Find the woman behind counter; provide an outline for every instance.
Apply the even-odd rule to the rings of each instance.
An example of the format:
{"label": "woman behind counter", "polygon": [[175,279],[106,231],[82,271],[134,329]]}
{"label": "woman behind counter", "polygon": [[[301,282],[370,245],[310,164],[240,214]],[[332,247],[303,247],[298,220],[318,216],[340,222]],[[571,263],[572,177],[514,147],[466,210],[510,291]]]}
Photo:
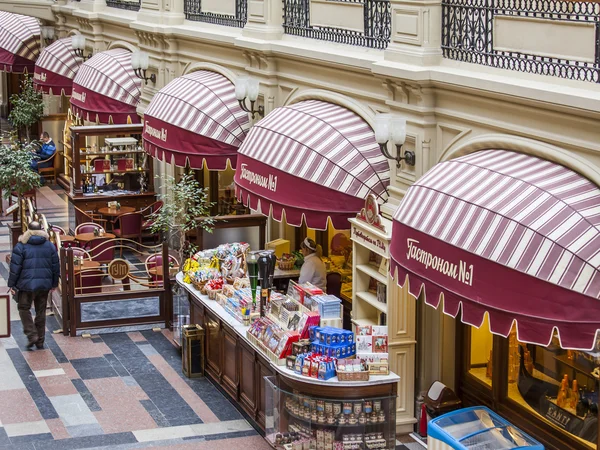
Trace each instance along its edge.
{"label": "woman behind counter", "polygon": [[325,265],[321,258],[322,254],[322,250],[321,246],[316,244],[311,238],[305,238],[301,245],[301,251],[304,256],[304,263],[301,268],[300,272],[299,281],[300,284],[307,282],[309,282],[326,292],[326,279],[327,273]]}

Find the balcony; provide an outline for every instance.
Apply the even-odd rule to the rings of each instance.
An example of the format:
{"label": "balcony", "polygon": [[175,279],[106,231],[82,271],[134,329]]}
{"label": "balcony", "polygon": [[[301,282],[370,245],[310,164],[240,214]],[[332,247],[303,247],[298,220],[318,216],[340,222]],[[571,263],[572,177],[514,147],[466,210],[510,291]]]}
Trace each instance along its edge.
{"label": "balcony", "polygon": [[600,3],[548,0],[442,0],[442,50],[445,58],[517,71],[596,83],[600,82]]}
{"label": "balcony", "polygon": [[108,7],[127,10],[134,11],[139,11],[140,7],[141,0],[135,0],[131,1],[125,0],[106,0],[106,4]]}
{"label": "balcony", "polygon": [[389,0],[284,0],[284,21],[283,26],[286,34],[340,43],[379,49],[385,49],[390,42],[391,28],[391,6]]}
{"label": "balcony", "polygon": [[220,25],[243,28],[247,21],[247,0],[184,0],[184,11],[186,19],[194,21],[205,22]]}

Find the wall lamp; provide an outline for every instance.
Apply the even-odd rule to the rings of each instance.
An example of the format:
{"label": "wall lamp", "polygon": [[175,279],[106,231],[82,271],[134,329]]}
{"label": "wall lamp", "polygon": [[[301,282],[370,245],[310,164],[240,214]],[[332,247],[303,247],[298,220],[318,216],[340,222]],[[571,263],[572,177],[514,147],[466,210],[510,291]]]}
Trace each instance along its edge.
{"label": "wall lamp", "polygon": [[[375,138],[380,147],[382,153],[386,158],[395,160],[397,164],[397,168],[400,168],[401,161],[405,160],[406,165],[415,166],[416,158],[414,151],[405,151],[402,157],[402,148],[406,139],[406,119],[401,117],[390,114],[377,114],[375,117],[374,126]],[[396,156],[392,156],[389,152],[387,146],[389,140],[396,146]]]}
{"label": "wall lamp", "polygon": [[149,65],[149,54],[145,52],[141,51],[134,51],[131,55],[131,61],[132,67],[136,76],[144,81],[147,86],[149,80],[156,84],[156,74],[152,74],[148,77],[146,76]]}
{"label": "wall lamp", "polygon": [[41,29],[41,35],[44,40],[45,44],[48,45],[54,41],[55,35],[55,30],[53,27],[49,26],[42,26]]}
{"label": "wall lamp", "polygon": [[[235,94],[240,106],[242,110],[251,114],[253,120],[257,114],[263,118],[265,114],[264,106],[258,106],[258,109],[255,109],[255,104],[258,98],[259,92],[259,81],[251,77],[242,76],[237,78],[235,85]],[[250,107],[248,108],[246,101],[247,97],[250,101]]]}
{"label": "wall lamp", "polygon": [[78,34],[74,34],[71,38],[71,44],[74,52],[77,57],[81,58],[85,61],[92,57],[91,53],[86,56],[85,57],[84,53],[86,46],[86,40],[85,36]]}

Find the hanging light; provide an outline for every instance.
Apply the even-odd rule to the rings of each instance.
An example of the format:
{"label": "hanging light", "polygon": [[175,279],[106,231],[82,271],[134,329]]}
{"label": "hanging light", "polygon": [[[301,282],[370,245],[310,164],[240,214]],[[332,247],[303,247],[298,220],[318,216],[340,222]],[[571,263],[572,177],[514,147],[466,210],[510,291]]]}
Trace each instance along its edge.
{"label": "hanging light", "polygon": [[131,55],[131,61],[132,67],[136,76],[141,79],[145,81],[145,84],[148,84],[148,80],[150,80],[154,83],[156,83],[156,74],[151,74],[148,78],[147,71],[149,67],[149,54],[145,52],[135,50]]}
{"label": "hanging light", "polygon": [[92,57],[91,53],[86,56],[85,57],[84,53],[86,46],[86,39],[84,35],[78,34],[74,34],[71,38],[71,45],[74,52],[77,57],[81,58],[85,61]]}
{"label": "hanging light", "polygon": [[[380,147],[382,153],[386,158],[395,160],[397,164],[397,168],[400,168],[401,160],[410,166],[414,166],[416,162],[416,154],[412,151],[404,151],[404,156],[402,156],[402,148],[406,139],[406,118],[389,114],[376,114],[374,122],[374,126],[375,138]],[[390,140],[396,147],[396,154],[394,157],[389,153],[387,145]]]}
{"label": "hanging light", "polygon": [[46,45],[48,45],[54,40],[55,36],[55,31],[53,27],[49,26],[42,26],[41,28],[41,32],[42,38],[43,38]]}
{"label": "hanging light", "polygon": [[[259,106],[255,110],[255,104],[259,95],[259,81],[251,77],[245,76],[241,76],[237,78],[235,85],[235,94],[242,110],[251,114],[253,120],[258,113],[260,117],[264,117],[264,106]],[[250,107],[247,106],[246,99],[249,99],[250,103]]]}

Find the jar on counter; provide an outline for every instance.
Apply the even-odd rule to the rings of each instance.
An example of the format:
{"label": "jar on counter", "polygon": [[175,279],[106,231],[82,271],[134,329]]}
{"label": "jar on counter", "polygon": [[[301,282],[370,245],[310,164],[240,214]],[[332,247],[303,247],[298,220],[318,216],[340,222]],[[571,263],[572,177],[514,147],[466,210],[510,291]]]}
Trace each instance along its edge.
{"label": "jar on counter", "polygon": [[364,402],[364,412],[367,414],[371,414],[369,413],[373,412],[373,401],[368,400]]}
{"label": "jar on counter", "polygon": [[350,414],[348,421],[349,424],[352,425],[356,425],[358,422],[357,416],[354,414]]}
{"label": "jar on counter", "polygon": [[352,413],[352,403],[350,402],[344,402],[343,405],[343,414],[348,415]]}
{"label": "jar on counter", "polygon": [[342,410],[342,404],[338,402],[334,403],[333,404],[333,413],[335,416],[339,416],[341,414]]}
{"label": "jar on counter", "polygon": [[353,413],[357,416],[362,413],[362,402],[355,402],[353,406]]}
{"label": "jar on counter", "polygon": [[373,403],[373,410],[378,413],[381,409],[381,400],[374,400]]}
{"label": "jar on counter", "polygon": [[362,425],[366,424],[367,422],[367,418],[365,413],[361,413],[358,418],[358,423]]}

